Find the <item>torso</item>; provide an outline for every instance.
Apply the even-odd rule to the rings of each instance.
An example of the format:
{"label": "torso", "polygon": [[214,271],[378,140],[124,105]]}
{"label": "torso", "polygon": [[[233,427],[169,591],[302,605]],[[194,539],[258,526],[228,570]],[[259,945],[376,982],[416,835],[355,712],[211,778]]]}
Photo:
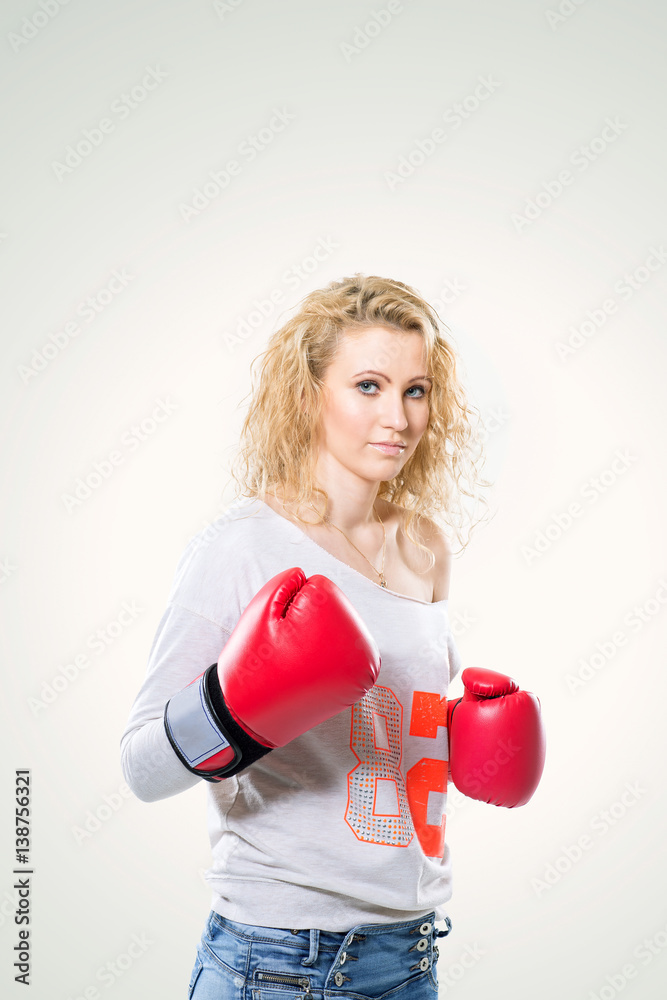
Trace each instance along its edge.
{"label": "torso", "polygon": [[[397,593],[429,603],[446,598],[448,594],[438,593],[436,581],[442,577],[442,568],[436,563],[429,571],[427,554],[418,548],[405,534],[403,528],[405,514],[402,508],[385,500],[377,499],[374,507],[382,519],[386,532],[386,548],[384,574],[389,589]],[[271,495],[266,495],[261,499],[277,513],[293,523],[325,550],[375,583],[379,583],[379,576],[341,533],[330,526],[314,523],[304,523],[283,508],[281,502]],[[382,534],[379,525],[370,526],[367,536],[360,535],[353,538],[354,544],[363,551],[377,569],[382,568]],[[302,518],[310,517],[315,521],[317,514],[307,509],[300,514]],[[420,538],[423,544],[429,544],[424,538]]]}

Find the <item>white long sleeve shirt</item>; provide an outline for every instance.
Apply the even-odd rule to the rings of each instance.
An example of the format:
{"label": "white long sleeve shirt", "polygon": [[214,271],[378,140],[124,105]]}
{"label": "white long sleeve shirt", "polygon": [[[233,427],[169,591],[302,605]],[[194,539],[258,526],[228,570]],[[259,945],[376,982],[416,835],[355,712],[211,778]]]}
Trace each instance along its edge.
{"label": "white long sleeve shirt", "polygon": [[382,663],[377,683],[359,703],[265,756],[237,775],[207,786],[212,865],[205,875],[212,889],[212,908],[229,919],[257,925],[346,931],[357,923],[407,921],[435,909],[438,920],[445,917],[444,903],[451,897],[451,862],[445,835],[447,760],[446,698],[449,684],[462,667],[448,620],[448,600],[427,602],[384,589],[322,548],[298,527],[258,499],[240,498],[211,526],[192,538],[179,561],[166,608],[151,647],[145,679],[134,702],[121,743],[122,769],[128,785],[141,800],[153,801],[179,793],[202,780],[184,767],[170,745],[162,722],[166,702],[217,659],[249,601],[270,578],[290,567],[299,566],[307,577],[323,573],[345,593],[377,641]]}

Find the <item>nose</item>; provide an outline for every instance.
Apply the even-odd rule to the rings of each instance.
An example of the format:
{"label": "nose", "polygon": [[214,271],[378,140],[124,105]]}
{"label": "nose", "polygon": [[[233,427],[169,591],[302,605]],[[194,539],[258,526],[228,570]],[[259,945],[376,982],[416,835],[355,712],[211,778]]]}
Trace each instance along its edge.
{"label": "nose", "polygon": [[385,392],[381,417],[382,426],[399,430],[403,430],[408,426],[408,422],[405,404],[402,393],[391,393]]}

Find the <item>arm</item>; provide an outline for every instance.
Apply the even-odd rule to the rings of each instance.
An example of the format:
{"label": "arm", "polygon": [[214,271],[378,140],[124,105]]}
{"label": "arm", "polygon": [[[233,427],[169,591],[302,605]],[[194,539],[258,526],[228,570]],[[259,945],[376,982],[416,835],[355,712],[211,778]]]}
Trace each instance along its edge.
{"label": "arm", "polygon": [[[448,599],[451,579],[453,553],[450,541],[444,531],[428,518],[421,518],[420,525],[425,534],[421,540],[433,551],[435,561],[432,569],[433,579],[433,602]],[[454,678],[461,671],[461,659],[450,629],[446,636],[448,656],[448,685]],[[452,784],[451,759],[451,752],[449,752],[447,782]]]}
{"label": "arm", "polygon": [[[301,568],[293,567],[272,577],[250,601],[217,657],[221,644],[215,625],[192,613],[172,604],[163,619],[151,652],[148,676],[137,699],[121,745],[124,776],[133,792],[146,802],[166,797],[193,785],[201,778],[215,782],[236,774],[259,758],[357,702],[376,681],[381,662],[375,641],[345,594],[328,578],[316,574],[307,579]],[[202,674],[202,664],[214,661]]]}
{"label": "arm", "polygon": [[276,748],[282,746],[357,702],[376,681],[380,667],[379,650],[366,625],[344,593],[327,577],[317,573],[307,578],[300,567],[292,567],[275,575],[260,588],[243,612],[219,658],[203,674],[169,700],[164,715],[165,730],[175,753],[190,772],[213,782],[233,776]]}
{"label": "arm", "polygon": [[[541,715],[539,699],[532,693],[521,691],[513,679],[489,670],[467,668],[463,673],[464,696],[448,700],[448,781],[469,797],[510,808],[525,804],[533,795],[541,778],[545,757],[545,735]],[[437,556],[434,568],[434,601],[448,598],[451,575],[452,548],[445,534],[428,521],[427,542]],[[451,632],[447,636],[450,684],[462,666]]]}
{"label": "arm", "polygon": [[200,779],[184,766],[174,752],[165,731],[163,717],[166,702],[197,677],[205,667],[217,660],[231,634],[220,625],[172,601],[166,610],[159,624],[149,655],[146,676],[132,707],[121,741],[121,764],[123,775],[132,792],[142,801],[151,802],[172,796],[198,783]]}

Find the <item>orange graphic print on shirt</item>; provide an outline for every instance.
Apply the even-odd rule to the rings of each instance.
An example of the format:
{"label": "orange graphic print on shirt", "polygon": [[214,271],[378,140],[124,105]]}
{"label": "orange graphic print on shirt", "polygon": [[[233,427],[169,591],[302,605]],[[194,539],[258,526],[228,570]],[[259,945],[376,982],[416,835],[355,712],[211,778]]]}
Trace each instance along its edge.
{"label": "orange graphic print on shirt", "polygon": [[[444,850],[445,824],[444,800],[447,784],[447,761],[424,756],[409,770],[405,779],[401,771],[403,707],[391,689],[376,684],[352,709],[350,746],[359,763],[348,773],[348,799],[345,818],[358,839],[372,843],[403,847],[409,845],[416,833],[425,855],[432,857],[442,857]],[[409,733],[413,735],[435,738],[440,725],[446,727],[447,700],[433,693],[416,691],[413,696]],[[428,823],[429,792],[441,793],[443,809],[439,823]]]}

